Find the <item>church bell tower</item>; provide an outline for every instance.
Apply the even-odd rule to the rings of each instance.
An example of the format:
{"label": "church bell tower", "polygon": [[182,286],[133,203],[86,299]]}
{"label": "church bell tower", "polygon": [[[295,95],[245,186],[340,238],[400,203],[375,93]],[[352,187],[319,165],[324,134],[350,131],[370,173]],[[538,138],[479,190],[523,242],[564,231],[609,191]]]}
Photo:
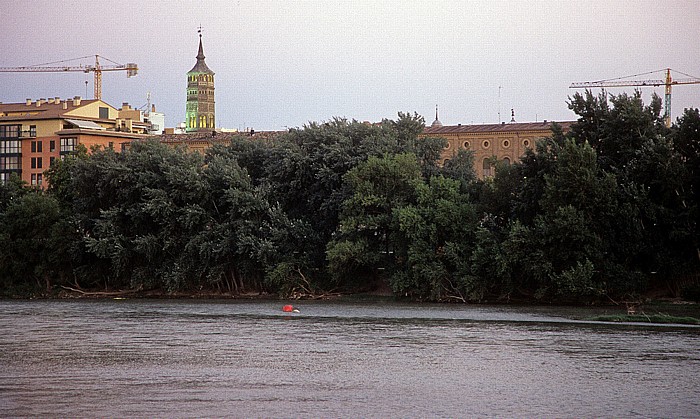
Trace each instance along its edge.
{"label": "church bell tower", "polygon": [[199,47],[196,64],[187,74],[186,130],[187,132],[204,131],[210,131],[216,128],[215,121],[214,72],[206,66],[202,43],[201,26],[198,31],[199,37]]}

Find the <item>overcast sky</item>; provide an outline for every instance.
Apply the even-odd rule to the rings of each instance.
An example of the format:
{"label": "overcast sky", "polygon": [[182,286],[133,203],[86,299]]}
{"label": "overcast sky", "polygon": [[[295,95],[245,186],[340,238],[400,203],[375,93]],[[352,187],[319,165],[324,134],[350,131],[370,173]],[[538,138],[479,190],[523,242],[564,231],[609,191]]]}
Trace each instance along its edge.
{"label": "overcast sky", "polygon": [[[435,104],[439,105],[440,119],[445,124],[495,123],[510,120],[511,107],[518,122],[575,119],[565,102],[576,91],[568,88],[571,82],[599,80],[669,68],[700,77],[700,0],[602,1],[434,1],[234,1],[112,1],[0,0],[3,39],[0,43],[0,66],[24,66],[98,54],[119,63],[136,62],[140,69],[138,77],[127,79],[124,72],[103,73],[103,99],[117,108],[125,101],[137,107],[145,104],[147,92],[151,92],[152,101],[166,116],[166,126],[174,126],[185,119],[186,73],[195,65],[198,43],[197,28],[201,23],[206,63],[215,73],[217,127],[264,130],[277,130],[340,116],[367,122],[396,117],[398,111],[419,112],[429,125],[435,117]],[[0,73],[0,102],[22,102],[27,98],[87,96],[93,97],[92,74],[77,73]],[[700,107],[700,84],[673,88],[673,120],[687,107]],[[642,91],[647,102],[654,89],[648,88]],[[662,73],[639,78],[663,78]],[[663,97],[663,86],[654,90]],[[614,94],[624,89],[607,89]]]}

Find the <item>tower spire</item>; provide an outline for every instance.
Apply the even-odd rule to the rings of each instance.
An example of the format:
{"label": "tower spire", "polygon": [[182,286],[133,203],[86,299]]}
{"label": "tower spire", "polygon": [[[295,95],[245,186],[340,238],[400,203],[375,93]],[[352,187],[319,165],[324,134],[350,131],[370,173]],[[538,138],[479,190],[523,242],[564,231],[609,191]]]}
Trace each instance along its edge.
{"label": "tower spire", "polygon": [[199,41],[199,48],[197,57],[196,57],[198,61],[206,59],[205,58],[203,51],[202,42],[202,26],[200,25],[198,29]]}

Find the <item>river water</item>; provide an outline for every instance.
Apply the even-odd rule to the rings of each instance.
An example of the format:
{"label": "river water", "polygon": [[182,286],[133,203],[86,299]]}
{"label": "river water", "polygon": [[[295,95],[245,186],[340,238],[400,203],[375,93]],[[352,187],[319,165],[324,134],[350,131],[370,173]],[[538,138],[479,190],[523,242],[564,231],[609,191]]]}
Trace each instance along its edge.
{"label": "river water", "polygon": [[283,314],[280,301],[73,300],[69,301],[0,301],[0,417],[503,417],[700,417],[700,327],[591,323],[571,320],[565,311],[554,309],[449,305],[417,305],[388,302],[298,302],[300,313]]}

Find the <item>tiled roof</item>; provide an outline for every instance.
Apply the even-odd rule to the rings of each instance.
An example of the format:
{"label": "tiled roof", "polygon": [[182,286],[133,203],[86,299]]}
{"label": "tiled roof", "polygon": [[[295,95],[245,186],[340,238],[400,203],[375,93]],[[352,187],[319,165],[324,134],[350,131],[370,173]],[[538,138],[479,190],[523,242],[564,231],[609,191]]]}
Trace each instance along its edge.
{"label": "tiled roof", "polygon": [[[435,126],[428,126],[424,129],[423,134],[442,134],[465,133],[498,133],[537,131],[550,130],[553,122],[550,121],[546,122],[511,123],[493,124],[467,125]],[[561,126],[565,132],[576,121],[564,121],[558,122],[554,121]]]}
{"label": "tiled roof", "polygon": [[[29,106],[25,102],[19,103],[0,103],[0,121],[35,119],[53,119],[62,117],[66,113],[97,101],[96,99],[87,100],[81,98],[80,105],[76,106],[71,98],[66,100],[62,100],[57,105],[54,101],[42,103],[38,108],[33,100]],[[67,108],[63,110],[63,103],[67,103]]]}

